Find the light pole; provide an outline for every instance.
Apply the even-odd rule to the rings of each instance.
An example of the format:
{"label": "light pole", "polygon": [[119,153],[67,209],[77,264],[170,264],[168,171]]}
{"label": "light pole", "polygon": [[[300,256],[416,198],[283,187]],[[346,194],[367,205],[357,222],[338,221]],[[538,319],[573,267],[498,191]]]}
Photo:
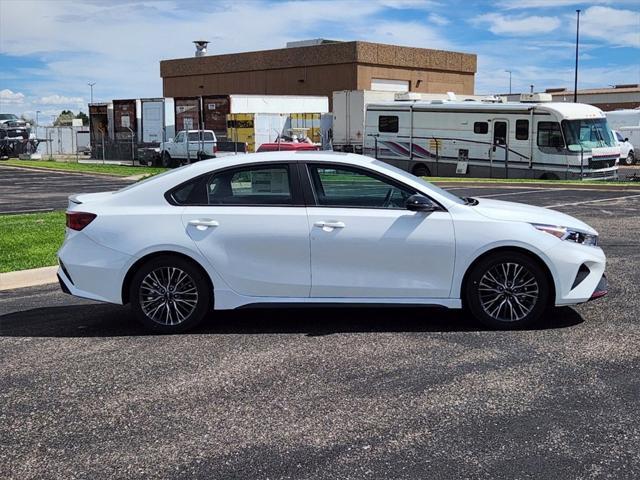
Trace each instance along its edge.
{"label": "light pole", "polygon": [[93,103],[93,86],[97,83],[95,82],[91,82],[87,85],[90,86],[90,103]]}
{"label": "light pole", "polygon": [[39,113],[41,113],[42,112],[38,110],[34,113],[36,113],[35,128],[35,132],[36,138],[38,135],[39,117]]}
{"label": "light pole", "polygon": [[578,66],[579,44],[579,33],[580,15],[581,9],[576,10],[577,15],[576,34],[575,57],[575,65],[574,88],[574,97],[573,99],[574,103],[577,103],[577,99],[578,77]]}
{"label": "light pole", "polygon": [[505,70],[505,72],[509,73],[509,94],[513,93],[512,92],[512,71],[510,70]]}

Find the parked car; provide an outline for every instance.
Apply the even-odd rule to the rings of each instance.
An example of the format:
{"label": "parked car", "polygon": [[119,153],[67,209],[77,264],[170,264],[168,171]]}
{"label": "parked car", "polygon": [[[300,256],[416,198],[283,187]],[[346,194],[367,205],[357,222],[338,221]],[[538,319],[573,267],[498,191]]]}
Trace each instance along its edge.
{"label": "parked car", "polygon": [[0,140],[7,138],[8,139],[20,138],[25,140],[30,138],[31,129],[31,125],[27,122],[18,118],[15,114],[0,113]]}
{"label": "parked car", "polygon": [[376,160],[353,154],[318,152],[266,152],[200,162],[153,177],[115,192],[85,194],[69,197],[66,239],[58,253],[60,285],[66,293],[101,301],[131,305],[137,318],[154,332],[181,332],[198,324],[210,310],[234,309],[257,304],[416,304],[468,309],[481,322],[495,328],[523,327],[537,322],[548,306],[579,304],[606,294],[605,255],[598,245],[598,232],[574,217],[548,209],[490,199],[460,198],[402,170]]}
{"label": "parked car", "polygon": [[614,135],[617,142],[620,148],[620,162],[627,165],[633,165],[636,160],[635,154],[635,150],[633,145],[628,138],[624,137],[620,131],[613,130]]}
{"label": "parked car", "polygon": [[165,142],[161,142],[158,148],[158,157],[163,167],[176,167],[182,164],[198,161],[215,157],[217,140],[214,131],[210,130],[187,130],[176,133],[176,137]]}

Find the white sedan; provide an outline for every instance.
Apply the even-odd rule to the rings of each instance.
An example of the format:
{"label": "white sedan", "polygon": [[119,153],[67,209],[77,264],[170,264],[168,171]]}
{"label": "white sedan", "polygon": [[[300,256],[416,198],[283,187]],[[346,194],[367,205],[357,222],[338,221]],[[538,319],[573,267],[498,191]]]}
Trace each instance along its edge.
{"label": "white sedan", "polygon": [[60,285],[65,292],[86,298],[118,304],[130,303],[137,318],[152,330],[163,333],[181,332],[199,323],[209,311],[268,304],[408,304],[466,308],[480,321],[493,328],[517,328],[535,323],[549,306],[578,304],[606,294],[605,255],[597,245],[597,231],[579,220],[553,210],[496,200],[461,198],[383,162],[359,155],[321,152],[270,152],[203,161],[159,175],[116,192],[85,194],[69,198],[66,239],[58,253]]}

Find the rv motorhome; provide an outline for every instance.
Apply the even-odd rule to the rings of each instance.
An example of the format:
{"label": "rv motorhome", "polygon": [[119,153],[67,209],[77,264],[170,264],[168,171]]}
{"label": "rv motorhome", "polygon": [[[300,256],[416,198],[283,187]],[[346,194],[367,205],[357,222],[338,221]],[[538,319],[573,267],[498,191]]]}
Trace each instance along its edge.
{"label": "rv motorhome", "polygon": [[607,123],[605,115],[600,109],[586,104],[550,103],[548,94],[524,94],[520,102],[493,102],[448,100],[383,102],[366,106],[365,153],[417,175],[529,178],[552,179],[576,179],[586,178],[609,179],[617,178],[620,150]]}

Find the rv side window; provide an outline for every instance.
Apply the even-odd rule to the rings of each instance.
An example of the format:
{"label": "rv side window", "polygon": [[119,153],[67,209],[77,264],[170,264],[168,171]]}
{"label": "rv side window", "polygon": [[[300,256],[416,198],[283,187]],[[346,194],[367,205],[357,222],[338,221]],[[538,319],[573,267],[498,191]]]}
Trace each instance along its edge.
{"label": "rv side window", "polygon": [[486,122],[475,122],[474,125],[474,133],[477,134],[487,134],[488,132],[488,123]]}
{"label": "rv side window", "polygon": [[538,130],[537,139],[538,146],[545,147],[563,147],[564,145],[559,123],[557,122],[538,122],[537,126]]}
{"label": "rv side window", "polygon": [[529,121],[522,119],[520,120],[516,120],[516,140],[528,140],[529,136]]}
{"label": "rv side window", "polygon": [[379,123],[378,128],[379,132],[390,133],[397,133],[399,130],[399,121],[398,116],[379,116]]}

